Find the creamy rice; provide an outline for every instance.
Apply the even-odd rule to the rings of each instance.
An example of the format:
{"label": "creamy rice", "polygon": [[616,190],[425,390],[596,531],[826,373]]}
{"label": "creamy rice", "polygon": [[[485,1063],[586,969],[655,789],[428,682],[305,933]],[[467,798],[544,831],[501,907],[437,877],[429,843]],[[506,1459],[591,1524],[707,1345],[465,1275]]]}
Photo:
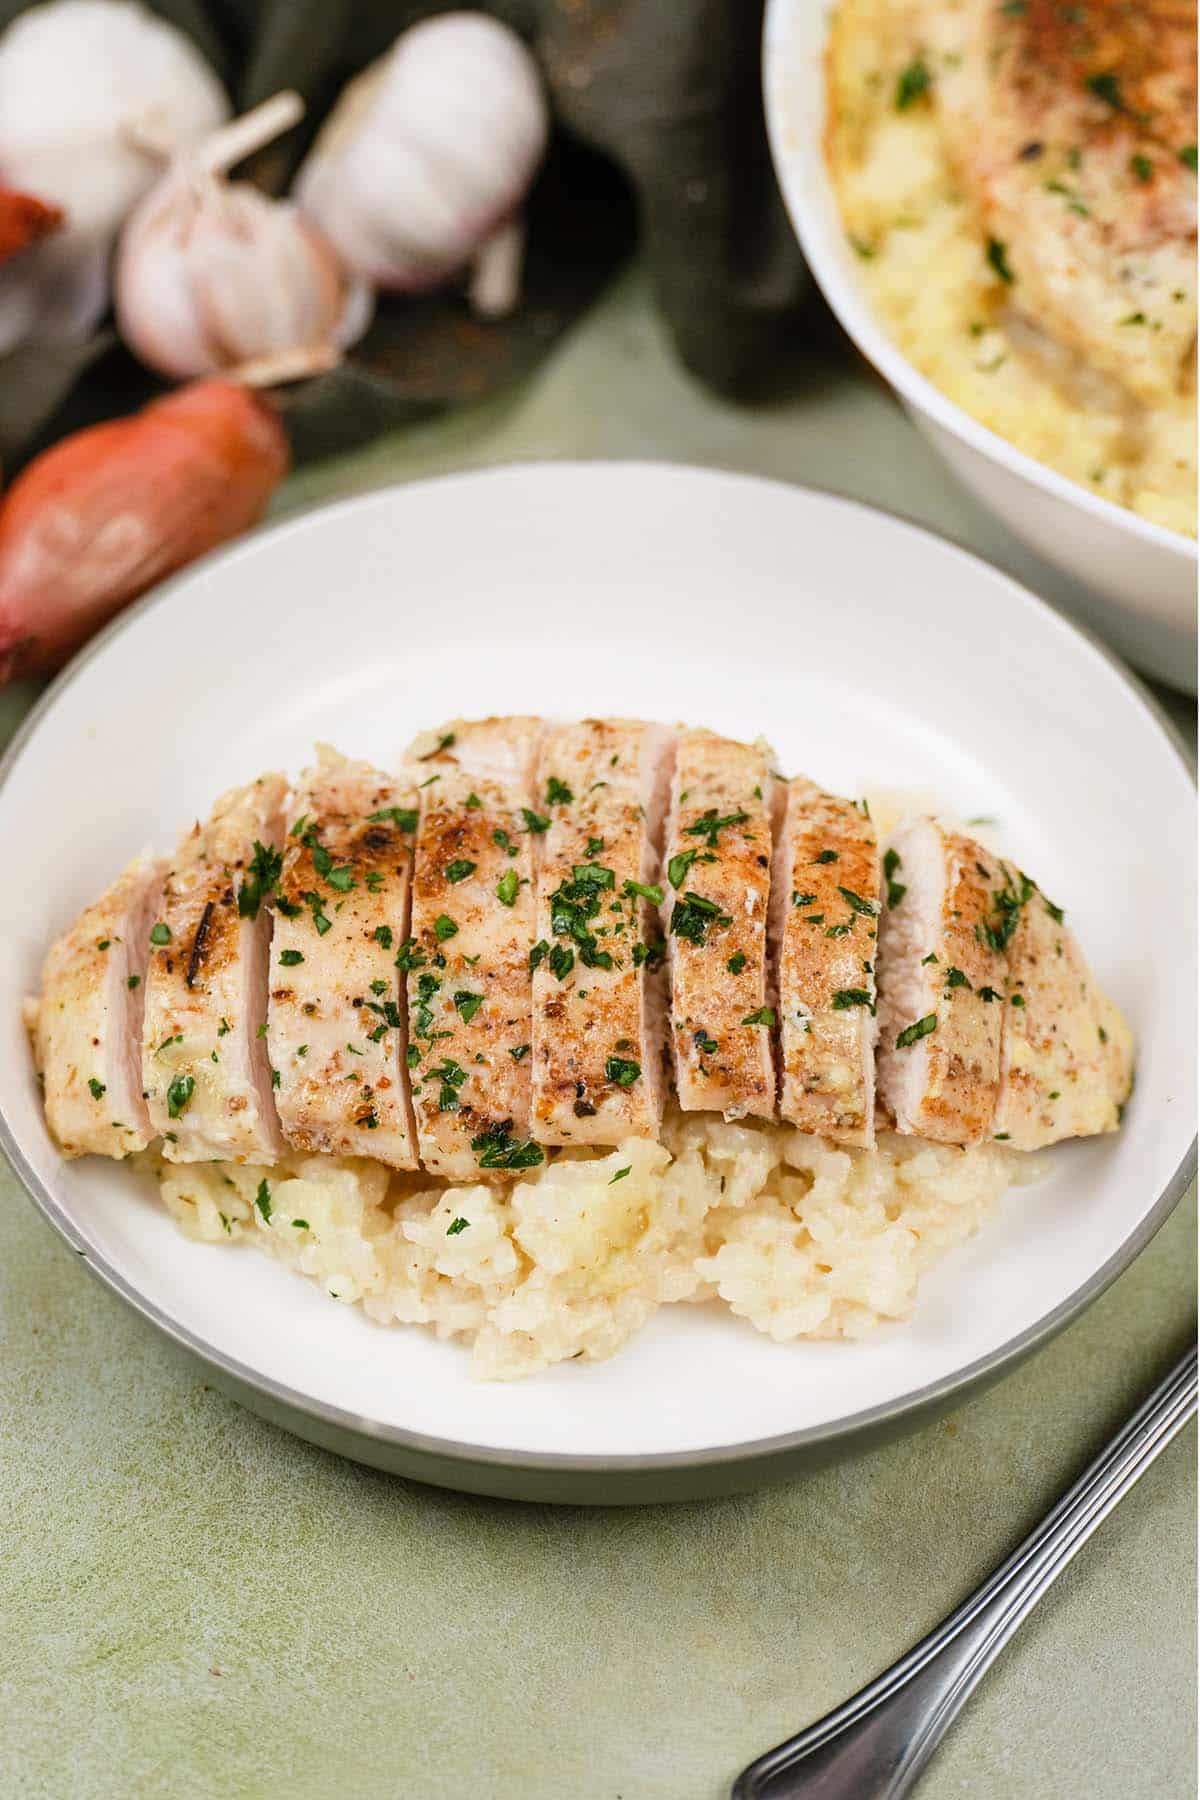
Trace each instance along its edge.
{"label": "creamy rice", "polygon": [[169,1165],[146,1153],[168,1211],[187,1235],[208,1243],[254,1244],[380,1324],[421,1324],[471,1345],[473,1373],[482,1378],[517,1378],[574,1356],[597,1360],[612,1355],[664,1304],[714,1300],[779,1343],[805,1338],[858,1338],[913,1311],[919,1276],[975,1231],[1009,1185],[1034,1177],[1033,1159],[990,1145],[964,1151],[883,1134],[875,1152],[843,1150],[784,1126],[728,1124],[710,1115],[669,1115],[663,1145],[632,1139],[613,1152],[566,1151],[511,1184],[449,1188],[421,1176],[398,1176],[373,1163],[296,1155],[270,1169],[224,1164]]}
{"label": "creamy rice", "polygon": [[900,75],[926,48],[915,0],[838,0],[831,27],[828,60],[830,111],[827,156],[848,238],[861,259],[862,280],[883,323],[908,360],[968,413],[1028,454],[1092,491],[1172,530],[1196,535],[1195,392],[1180,390],[1163,406],[1132,406],[1117,384],[1092,373],[1079,357],[1039,336],[1007,307],[1005,286],[987,260],[985,236],[952,167],[935,108],[915,104],[898,110],[895,99]]}

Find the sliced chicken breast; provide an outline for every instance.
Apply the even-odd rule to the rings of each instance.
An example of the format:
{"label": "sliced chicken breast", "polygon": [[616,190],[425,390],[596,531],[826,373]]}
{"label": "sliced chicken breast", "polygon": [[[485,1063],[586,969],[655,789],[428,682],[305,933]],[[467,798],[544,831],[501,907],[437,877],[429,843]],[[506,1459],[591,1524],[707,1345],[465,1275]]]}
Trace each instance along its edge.
{"label": "sliced chicken breast", "polygon": [[415,789],[321,745],[316,766],[304,773],[293,805],[297,816],[286,843],[271,950],[268,1040],[271,1067],[279,1074],[275,1100],[286,1141],[303,1150],[369,1157],[402,1170],[416,1167],[416,1140],[408,1092],[405,998],[396,959],[409,932],[410,878],[418,812]]}
{"label": "sliced chicken breast", "polygon": [[880,866],[875,830],[866,812],[852,801],[829,794],[802,777],[787,783],[773,876],[772,935],[776,947],[781,1068],[781,1115],[800,1129],[849,1145],[869,1146],[874,1143],[876,1004],[876,967],[880,905]]}
{"label": "sliced chicken breast", "polygon": [[109,890],[53,945],[44,962],[41,997],[32,1020],[35,1058],[42,1077],[47,1124],[66,1157],[91,1153],[117,1158],[146,1147],[155,1134],[142,1092],[141,1043],[148,933],[158,910],[165,865],[147,854],[131,863]]}
{"label": "sliced chicken breast", "polygon": [[533,949],[533,1137],[543,1144],[616,1144],[629,1135],[657,1137],[662,1119],[664,1004],[659,968],[663,956],[655,902],[674,735],[664,726],[624,720],[592,720],[549,728],[540,749],[536,807],[551,823],[540,839],[536,942]]}
{"label": "sliced chicken breast", "polygon": [[771,875],[773,778],[766,748],[729,741],[703,729],[686,729],[679,734],[665,842],[662,917],[668,953],[672,1053],[677,1093],[681,1109],[721,1111],[727,1119],[775,1115],[774,1010],[768,986],[767,929]]}
{"label": "sliced chicken breast", "polygon": [[283,1149],[272,1093],[272,1073],[265,1040],[271,917],[266,901],[279,876],[287,781],[274,772],[222,796],[206,824],[197,824],[182,840],[169,867],[157,920],[151,927],[142,1051],[143,1082],[152,1128],[164,1138],[164,1155],[171,1161],[221,1160],[270,1163]]}
{"label": "sliced chicken breast", "polygon": [[1033,885],[1022,881],[1023,904],[1008,947],[1007,1003],[1004,1007],[999,1100],[991,1135],[1021,1150],[1034,1150],[1065,1138],[1116,1131],[1133,1082],[1133,1039],[1128,1025],[1114,1004],[1099,990],[1060,909]]}
{"label": "sliced chicken breast", "polygon": [[427,1169],[454,1181],[496,1177],[542,1162],[544,1152],[530,1140],[532,1022],[530,951],[535,937],[534,845],[549,822],[531,808],[530,780],[540,721],[514,718],[454,724],[418,740],[409,754],[423,771],[410,938],[405,948],[411,1044],[412,1089],[421,1159]]}
{"label": "sliced chicken breast", "polygon": [[899,1132],[959,1145],[976,1144],[990,1135],[999,1092],[1001,1039],[1007,977],[1006,948],[1021,905],[1021,877],[978,844],[925,818],[897,834],[883,861],[889,892],[879,941],[879,1095]]}

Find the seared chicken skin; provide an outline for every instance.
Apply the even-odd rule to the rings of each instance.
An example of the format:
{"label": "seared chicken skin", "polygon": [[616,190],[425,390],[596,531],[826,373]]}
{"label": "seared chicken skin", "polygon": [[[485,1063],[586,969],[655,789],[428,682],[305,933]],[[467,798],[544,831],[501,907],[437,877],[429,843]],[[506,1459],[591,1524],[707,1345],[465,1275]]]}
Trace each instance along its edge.
{"label": "seared chicken skin", "polygon": [[406,1070],[407,1041],[402,988],[396,958],[409,930],[410,880],[417,816],[415,791],[364,763],[349,761],[322,745],[317,764],[301,778],[281,873],[271,954],[268,1041],[272,1069],[277,1073],[276,1104],[286,1141],[303,1150],[371,1157],[401,1170],[417,1167],[417,1157]]}
{"label": "seared chicken skin", "polygon": [[181,842],[168,870],[158,916],[150,930],[142,1052],[143,1083],[153,1132],[163,1137],[165,1158],[172,1161],[222,1160],[271,1163],[283,1148],[272,1095],[272,1073],[265,1047],[270,919],[267,897],[278,874],[288,784],[282,775],[269,774],[220,798],[207,824],[194,826]]}
{"label": "seared chicken skin", "polygon": [[876,970],[880,905],[880,864],[874,828],[862,809],[800,777],[787,783],[773,878],[772,931],[777,948],[781,1066],[781,1115],[801,1129],[850,1145],[869,1146],[874,1142]]}
{"label": "seared chicken skin", "polygon": [[140,1045],[148,935],[158,907],[165,865],[145,855],[130,865],[112,886],[50,949],[43,968],[41,1002],[34,1010],[35,1059],[42,1076],[47,1122],[63,1153],[71,1158],[89,1153],[118,1157],[144,1148],[156,1134],[143,1097]]}
{"label": "seared chicken skin", "polygon": [[665,846],[662,919],[668,951],[672,1048],[677,1095],[683,1111],[718,1110],[728,1119],[775,1116],[774,1014],[768,982],[767,929],[771,877],[773,780],[766,751],[697,729],[682,731],[678,739]]}
{"label": "seared chicken skin", "polygon": [[1133,1081],[1133,1038],[1125,1019],[1097,986],[1060,909],[1026,879],[1018,876],[1014,890],[1022,900],[1019,916],[1007,948],[1008,975],[1001,1050],[1000,1095],[991,1135],[1021,1150],[1034,1150],[1066,1138],[1116,1131]]}
{"label": "seared chicken skin", "polygon": [[1055,342],[1080,353],[1089,368],[1113,376],[1130,394],[1152,405],[1178,390],[1194,349],[1196,288],[1196,16],[1194,0],[1022,0],[1018,5],[989,0],[923,0],[921,11],[933,72],[931,92],[944,120],[953,155],[980,213],[990,261],[1012,309]]}
{"label": "seared chicken skin", "polygon": [[454,724],[418,740],[408,754],[422,773],[411,935],[405,949],[411,1048],[409,1061],[421,1159],[427,1170],[460,1182],[497,1177],[545,1160],[530,1136],[532,1034],[532,981],[529,956],[535,933],[534,843],[547,822],[528,805],[539,721],[513,719]]}
{"label": "seared chicken skin", "polygon": [[880,1096],[898,1131],[952,1144],[974,1145],[990,1135],[999,1093],[1001,1041],[1007,972],[1004,950],[1019,892],[1019,876],[978,844],[929,820],[921,820],[897,834],[884,859],[890,894],[881,929],[878,1073]]}
{"label": "seared chicken skin", "polygon": [[536,806],[550,824],[540,836],[536,942],[533,948],[533,1137],[542,1144],[616,1144],[628,1135],[658,1136],[663,1110],[663,1006],[658,970],[663,956],[656,909],[662,823],[667,801],[672,734],[663,726],[623,720],[593,720],[548,728],[540,753]]}

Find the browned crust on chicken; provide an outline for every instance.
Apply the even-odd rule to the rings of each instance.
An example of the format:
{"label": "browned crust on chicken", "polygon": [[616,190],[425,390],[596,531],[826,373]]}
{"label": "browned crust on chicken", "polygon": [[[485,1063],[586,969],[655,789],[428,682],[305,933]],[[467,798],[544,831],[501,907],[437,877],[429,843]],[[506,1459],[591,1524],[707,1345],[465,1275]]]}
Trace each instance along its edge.
{"label": "browned crust on chicken", "polygon": [[672,1045],[677,1094],[682,1111],[713,1110],[729,1118],[774,1116],[776,1087],[767,952],[768,907],[771,881],[773,779],[766,749],[728,740],[699,728],[679,733],[663,864],[663,919],[668,945]]}
{"label": "browned crust on chicken", "polygon": [[268,1035],[281,1125],[289,1144],[307,1151],[366,1156],[404,1170],[418,1166],[405,1063],[406,1039],[402,986],[395,959],[408,930],[410,873],[416,817],[416,792],[364,763],[350,762],[321,745],[318,763],[302,777],[280,878],[271,960]]}
{"label": "browned crust on chicken", "polygon": [[801,777],[788,783],[776,865],[773,904],[777,947],[781,1066],[781,1115],[800,1129],[856,1146],[874,1142],[874,1052],[875,968],[880,900],[880,866],[875,830],[868,816],[852,801],[828,793]]}
{"label": "browned crust on chicken", "polygon": [[544,1144],[618,1143],[628,1135],[658,1136],[663,1106],[661,946],[654,903],[626,884],[653,885],[658,879],[661,822],[666,803],[671,735],[665,728],[636,721],[591,720],[548,729],[540,755],[536,802],[552,823],[541,838],[534,976],[533,1136]]}
{"label": "browned crust on chicken", "polygon": [[1133,1040],[1125,1019],[1097,985],[1060,909],[1035,888],[1025,901],[1008,949],[1008,982],[1003,1027],[1000,1098],[993,1123],[993,1136],[1019,1150],[1034,1150],[1066,1138],[1116,1131],[1133,1082]]}

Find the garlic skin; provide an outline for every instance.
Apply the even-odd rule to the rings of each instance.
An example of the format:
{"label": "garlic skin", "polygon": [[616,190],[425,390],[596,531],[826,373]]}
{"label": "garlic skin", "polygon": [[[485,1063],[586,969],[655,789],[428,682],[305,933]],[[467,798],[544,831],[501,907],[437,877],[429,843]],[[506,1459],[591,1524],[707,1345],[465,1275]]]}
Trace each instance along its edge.
{"label": "garlic skin", "polygon": [[116,266],[114,299],[119,332],[140,359],[159,373],[181,380],[207,375],[306,347],[347,346],[365,330],[373,310],[370,286],[343,269],[330,246],[290,202],[273,200],[249,183],[226,182],[221,166],[292,124],[302,110],[296,96],[283,95],[223,130],[174,165],[134,211],[121,236]]}
{"label": "garlic skin", "polygon": [[6,262],[0,270],[0,354],[25,339],[52,340],[84,336],[105,310],[108,299],[108,262],[115,233],[128,212],[159,174],[161,166],[126,136],[131,126],[145,125],[182,147],[215,129],[229,114],[227,97],[213,72],[185,34],[130,0],[50,0],[21,14],[0,37],[0,183],[64,210],[65,225],[53,238]]}
{"label": "garlic skin", "polygon": [[456,12],[423,21],[401,35],[389,53],[348,86],[300,170],[295,191],[299,203],[350,266],[382,288],[411,293],[435,288],[473,264],[476,275],[472,290],[480,310],[499,316],[515,304],[522,241],[517,214],[545,151],[550,121],[537,65],[517,34],[481,12]]}

